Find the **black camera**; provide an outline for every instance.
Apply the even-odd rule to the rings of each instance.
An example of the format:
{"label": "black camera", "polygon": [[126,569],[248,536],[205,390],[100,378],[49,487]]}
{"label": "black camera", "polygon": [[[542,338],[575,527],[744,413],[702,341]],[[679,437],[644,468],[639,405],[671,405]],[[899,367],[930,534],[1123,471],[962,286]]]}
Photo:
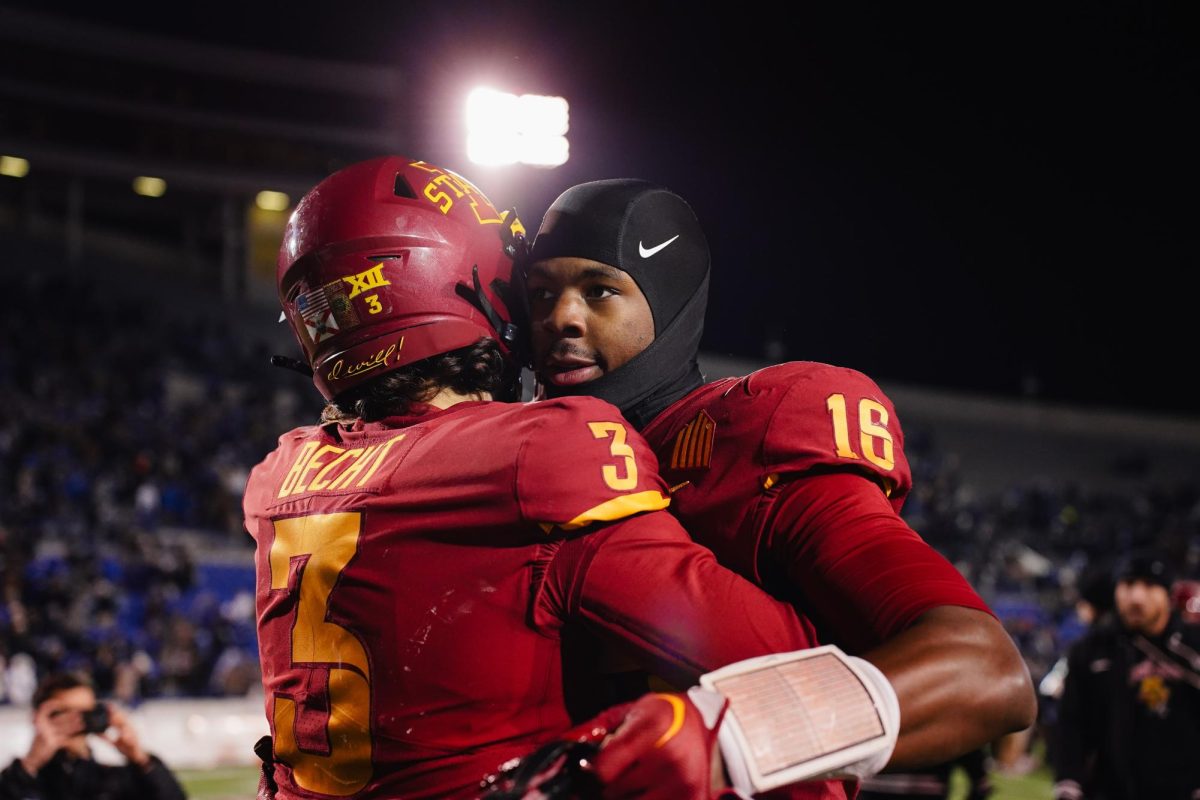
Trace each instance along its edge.
{"label": "black camera", "polygon": [[91,709],[81,712],[82,721],[84,727],[83,732],[88,733],[102,733],[110,726],[110,716],[108,708],[105,704],[101,703]]}

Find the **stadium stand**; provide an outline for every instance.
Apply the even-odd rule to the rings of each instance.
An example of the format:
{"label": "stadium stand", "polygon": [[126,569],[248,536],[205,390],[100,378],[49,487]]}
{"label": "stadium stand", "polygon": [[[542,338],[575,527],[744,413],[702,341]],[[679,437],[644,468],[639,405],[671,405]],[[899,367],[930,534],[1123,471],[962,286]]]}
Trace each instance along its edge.
{"label": "stadium stand", "polygon": [[[0,655],[7,666],[21,653],[31,657],[38,675],[56,669],[85,669],[96,678],[99,693],[133,704],[150,697],[245,694],[257,685],[257,658],[253,619],[253,571],[249,538],[241,528],[240,497],[249,469],[273,444],[279,430],[300,421],[300,397],[266,367],[265,345],[244,349],[225,317],[156,283],[145,297],[126,289],[138,281],[112,281],[112,271],[92,265],[107,278],[93,279],[36,267],[53,260],[45,255],[26,260],[31,267],[9,278],[3,327],[6,341],[27,343],[0,351],[0,377],[9,410],[0,426],[0,553],[5,602],[0,609]],[[5,702],[22,702],[21,692],[4,691]]]}

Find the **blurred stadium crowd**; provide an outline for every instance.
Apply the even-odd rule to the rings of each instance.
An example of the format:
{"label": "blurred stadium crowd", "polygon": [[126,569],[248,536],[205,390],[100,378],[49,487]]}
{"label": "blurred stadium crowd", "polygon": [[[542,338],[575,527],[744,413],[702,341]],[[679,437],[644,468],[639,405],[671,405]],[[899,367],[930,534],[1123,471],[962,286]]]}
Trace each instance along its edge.
{"label": "blurred stadium crowd", "polygon": [[[259,689],[254,623],[252,545],[242,526],[241,497],[249,469],[270,449],[281,431],[316,419],[319,399],[303,380],[268,368],[269,347],[202,300],[173,301],[120,291],[118,283],[30,271],[7,275],[0,355],[0,387],[7,407],[0,424],[0,704],[27,705],[37,678],[51,670],[82,669],[94,676],[99,694],[133,705],[147,698],[242,695]],[[912,526],[960,568],[1003,619],[1038,682],[1085,628],[1074,607],[1089,583],[1112,567],[1114,558],[1149,544],[1167,551],[1183,577],[1200,577],[1200,486],[1185,482],[1123,494],[1090,490],[1085,483],[1032,481],[1004,487],[973,487],[961,479],[953,453],[942,452],[931,432],[909,428],[906,448],[916,483],[903,514]]]}
{"label": "blurred stadium crowd", "polygon": [[132,703],[148,697],[222,695],[246,692],[258,685],[254,624],[252,546],[241,525],[241,493],[250,467],[273,446],[278,433],[299,421],[290,408],[263,401],[273,395],[265,355],[240,343],[238,333],[214,318],[180,316],[169,305],[122,294],[113,288],[34,273],[9,282],[8,309],[0,322],[7,345],[0,352],[0,380],[8,409],[0,424],[0,664],[0,698],[7,703],[27,703],[37,677],[55,669],[83,669],[94,676],[99,693]]}
{"label": "blurred stadium crowd", "polygon": [[[962,482],[953,455],[940,451],[922,431],[906,431],[906,450],[914,471],[914,487],[902,515],[928,542],[956,564],[999,615],[1022,650],[1037,683],[1087,626],[1075,612],[1081,598],[1097,605],[1096,591],[1111,609],[1112,574],[1125,556],[1148,548],[1168,553],[1182,579],[1194,582],[1200,571],[1200,486],[1185,479],[1174,485],[1152,485],[1130,494],[1093,489],[1083,482],[1067,482],[1031,477],[1028,481],[1001,487],[975,487]],[[1179,586],[1178,598],[1182,604],[1194,586]],[[1193,601],[1192,615],[1200,612]]]}

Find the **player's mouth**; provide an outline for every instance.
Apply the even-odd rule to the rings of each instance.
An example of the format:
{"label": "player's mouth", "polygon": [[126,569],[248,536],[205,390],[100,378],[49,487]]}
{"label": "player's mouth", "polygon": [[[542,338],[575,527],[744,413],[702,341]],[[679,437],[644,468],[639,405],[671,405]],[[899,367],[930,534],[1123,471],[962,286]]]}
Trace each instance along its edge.
{"label": "player's mouth", "polygon": [[603,374],[603,370],[594,360],[578,356],[568,355],[557,355],[549,358],[543,370],[544,376],[548,382],[558,386],[574,386],[598,378]]}

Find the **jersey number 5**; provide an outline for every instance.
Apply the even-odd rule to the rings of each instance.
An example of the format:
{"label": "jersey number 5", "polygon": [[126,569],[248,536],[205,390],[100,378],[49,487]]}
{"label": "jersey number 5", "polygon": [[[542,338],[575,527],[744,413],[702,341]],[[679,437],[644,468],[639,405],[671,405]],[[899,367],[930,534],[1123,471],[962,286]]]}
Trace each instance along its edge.
{"label": "jersey number 5", "polygon": [[371,778],[370,703],[370,673],[367,655],[360,641],[347,629],[326,620],[329,602],[337,580],[357,550],[362,522],[359,512],[312,515],[276,520],[270,555],[271,590],[298,592],[288,668],[301,673],[300,698],[276,693],[271,723],[276,757],[291,766],[296,783],[304,789],[332,796],[349,796],[361,790]]}
{"label": "jersey number 5", "polygon": [[856,459],[862,457],[883,470],[891,470],[895,467],[893,438],[887,427],[889,416],[887,409],[877,401],[867,398],[860,399],[858,403],[858,414],[859,444],[862,456],[851,446],[850,429],[845,394],[835,393],[827,397],[827,409],[832,417],[836,455],[841,458]]}

